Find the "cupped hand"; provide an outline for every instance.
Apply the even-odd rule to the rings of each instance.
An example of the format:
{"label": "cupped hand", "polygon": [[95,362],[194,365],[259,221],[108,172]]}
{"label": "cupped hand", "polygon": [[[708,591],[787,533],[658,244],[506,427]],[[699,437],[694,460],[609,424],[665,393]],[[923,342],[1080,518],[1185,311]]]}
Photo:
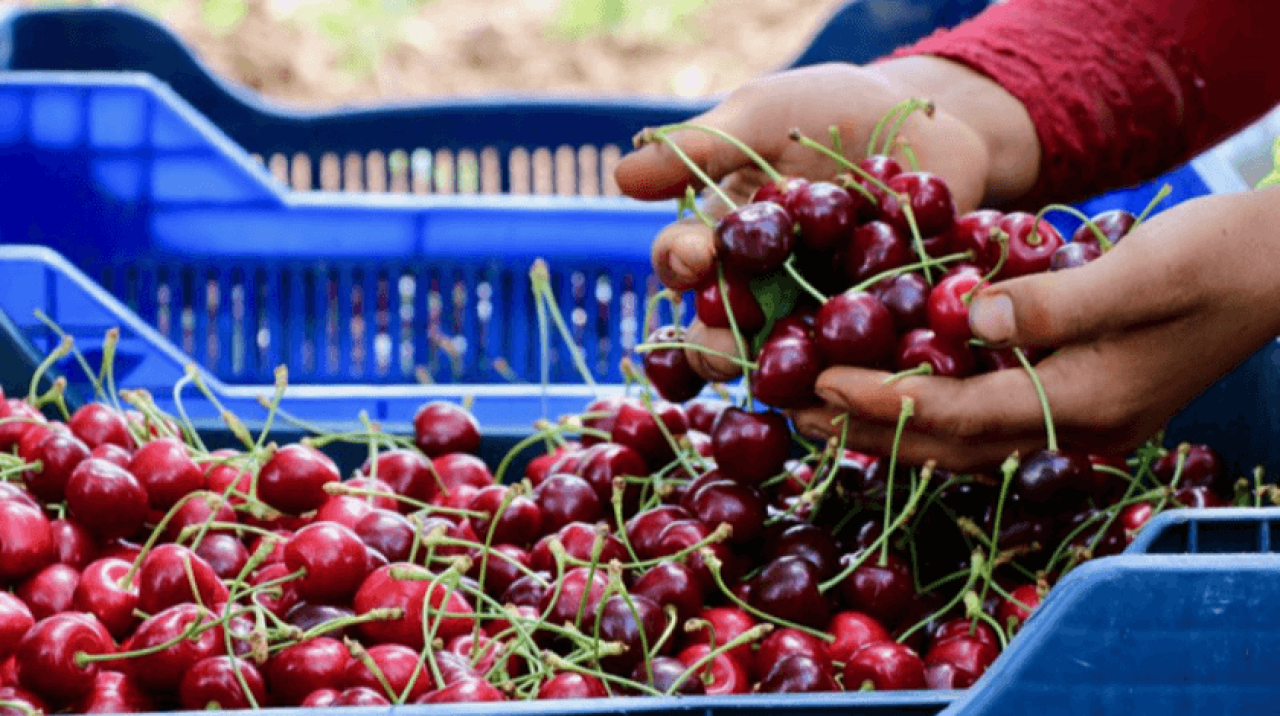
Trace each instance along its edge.
{"label": "cupped hand", "polygon": [[[1280,332],[1280,187],[1246,193],[1208,197],[1185,202],[1146,221],[1095,262],[1060,272],[1032,275],[994,284],[979,292],[970,307],[970,323],[976,337],[995,345],[1057,349],[1034,367],[1044,387],[1060,447],[1108,455],[1133,449],[1158,431],[1175,413]],[[1024,369],[1008,369],[964,379],[914,375],[886,385],[887,373],[843,367],[826,370],[816,387],[826,406],[793,414],[797,428],[813,437],[836,435],[833,418],[848,413],[847,447],[877,454],[890,454],[905,395],[915,403],[899,445],[899,459],[917,465],[933,459],[942,467],[960,471],[995,465],[1017,450],[1023,454],[1046,445],[1046,426],[1034,383]]]}
{"label": "cupped hand", "polygon": [[[712,110],[688,121],[723,131],[749,146],[782,175],[831,180],[842,170],[833,160],[790,139],[792,129],[828,145],[831,126],[838,127],[847,158],[862,159],[875,126],[898,104],[915,97],[928,98],[922,89],[886,70],[835,63],[793,70],[755,80],[737,89]],[[990,159],[988,149],[979,133],[938,105],[931,118],[917,112],[908,118],[898,135],[908,143],[923,168],[942,177],[948,184],[959,212],[975,209],[988,191]],[[658,278],[667,287],[678,292],[696,288],[715,275],[715,250],[712,230],[693,216],[673,223],[660,232],[652,246],[652,262]],[[725,191],[734,204],[742,204],[768,179],[745,154],[731,144],[703,131],[687,129],[671,132],[668,138]],[[661,142],[648,142],[621,161],[615,176],[622,193],[643,200],[679,198],[695,183],[694,174],[670,147]],[[692,348],[686,352],[695,369],[706,379],[722,381],[738,376],[739,370],[732,362]],[[695,320],[685,339],[730,356],[737,354],[730,330],[710,328]],[[713,193],[707,200],[707,213],[718,218],[729,210]]]}

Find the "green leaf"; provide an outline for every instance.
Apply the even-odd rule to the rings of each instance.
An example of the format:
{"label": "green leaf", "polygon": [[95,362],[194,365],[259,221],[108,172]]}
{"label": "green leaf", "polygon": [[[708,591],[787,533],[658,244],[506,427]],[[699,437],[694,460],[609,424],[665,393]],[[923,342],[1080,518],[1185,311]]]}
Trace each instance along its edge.
{"label": "green leaf", "polygon": [[758,277],[751,281],[750,286],[766,317],[765,325],[754,337],[752,343],[752,352],[756,354],[771,332],[776,322],[790,313],[799,299],[802,290],[791,274],[784,269],[780,268],[772,272]]}

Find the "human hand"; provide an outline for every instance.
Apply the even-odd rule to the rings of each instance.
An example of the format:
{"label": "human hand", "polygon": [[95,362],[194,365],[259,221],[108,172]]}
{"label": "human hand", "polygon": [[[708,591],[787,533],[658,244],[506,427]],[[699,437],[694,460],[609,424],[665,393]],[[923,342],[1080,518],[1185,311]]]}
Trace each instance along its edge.
{"label": "human hand", "polygon": [[[1043,385],[1061,448],[1100,454],[1117,454],[1133,449],[1160,429],[1170,417],[1280,332],[1280,187],[1245,193],[1207,197],[1183,203],[1144,222],[1107,253],[1089,264],[1059,272],[1033,275],[993,284],[978,293],[969,309],[974,336],[995,345],[1058,349],[1034,367]],[[899,460],[917,465],[932,459],[948,470],[966,470],[997,464],[1015,451],[1025,454],[1046,444],[1046,425],[1034,385],[1023,369],[1008,369],[964,379],[911,375],[886,386],[887,373],[838,366],[821,374],[815,390],[827,405],[793,414],[798,430],[815,437],[835,434],[832,418],[848,413],[847,447],[875,454],[890,454],[904,395],[914,400],[914,413],[906,424],[898,449]]]}
{"label": "human hand", "polygon": [[[993,172],[1000,161],[984,133],[948,110],[949,102],[937,99],[934,84],[957,87],[977,80],[960,67],[925,57],[864,68],[850,65],[825,65],[789,71],[751,82],[730,94],[719,106],[689,122],[718,129],[744,142],[783,175],[829,180],[841,170],[834,161],[789,139],[791,129],[826,142],[830,126],[837,126],[846,155],[855,161],[863,156],[874,127],[892,108],[913,97],[933,98],[937,110],[930,119],[918,113],[909,117],[898,134],[909,144],[921,167],[944,178],[959,212],[969,211],[993,195],[1016,194],[1015,184],[1028,184],[1027,170]],[[674,291],[695,289],[716,274],[713,231],[694,217],[674,222],[658,234],[652,249],[652,263],[661,282]],[[766,180],[765,175],[734,145],[698,130],[678,130],[668,137],[737,203],[745,202]],[[615,174],[620,189],[632,197],[649,200],[681,197],[693,182],[693,174],[665,143],[649,143],[623,159]],[[738,352],[731,330],[710,328],[696,320],[684,335],[686,340],[725,355],[736,356]],[[722,382],[741,373],[733,362],[704,351],[689,349],[686,353],[694,369],[705,378]],[[1003,115],[1016,115],[1020,107],[1011,97],[993,97],[984,108],[1001,112],[1001,101],[1014,101],[1015,109],[1004,108]],[[729,208],[713,195],[708,200],[708,213],[717,218]],[[956,100],[956,106],[967,106],[969,100]],[[1002,140],[1001,148],[1017,144]]]}

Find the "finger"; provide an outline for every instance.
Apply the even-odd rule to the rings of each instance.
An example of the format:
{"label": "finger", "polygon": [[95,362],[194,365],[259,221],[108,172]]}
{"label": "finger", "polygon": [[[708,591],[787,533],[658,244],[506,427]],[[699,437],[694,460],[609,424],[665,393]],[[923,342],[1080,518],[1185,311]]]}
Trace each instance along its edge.
{"label": "finger", "polygon": [[[1013,452],[1026,454],[1042,444],[1034,438],[999,440],[973,443],[906,429],[897,440],[897,463],[904,465],[921,465],[933,460],[940,468],[961,472],[984,469],[999,465]],[[834,418],[845,413],[841,408],[824,406],[795,412],[793,419],[797,430],[813,439],[843,439],[846,449],[886,458],[894,454],[896,427],[849,418],[846,426],[832,423]]]}
{"label": "finger", "polygon": [[666,226],[658,235],[651,248],[651,263],[658,278],[664,286],[676,291],[685,291],[698,287],[712,274],[715,258],[714,234],[712,230],[696,218],[686,218]]}
{"label": "finger", "polygon": [[[701,376],[711,382],[724,382],[738,377],[742,372],[739,366],[731,360],[700,350],[686,347],[686,355],[693,369]],[[736,342],[730,330],[709,327],[696,319],[686,331],[686,341],[701,346],[706,349],[731,356],[740,357]]]}
{"label": "finger", "polygon": [[[689,186],[699,188],[700,184],[686,163],[664,140],[651,139],[621,160],[615,171],[615,179],[621,192],[636,199],[647,200],[681,198]],[[751,162],[749,158],[731,143],[706,132],[692,129],[670,132],[665,138],[682,150],[691,162],[704,171],[714,182]],[[738,138],[746,139],[745,113],[739,110],[735,101],[731,98],[711,110],[691,119],[689,123],[716,128]]]}
{"label": "finger", "polygon": [[998,347],[1013,345],[1055,347],[1091,339],[1105,334],[1159,322],[1188,313],[1202,302],[1197,264],[1186,259],[1188,252],[1166,250],[1157,244],[1168,221],[1151,220],[1099,258],[1087,264],[1066,270],[1025,276],[997,283],[979,291],[970,305],[970,324],[975,336]]}

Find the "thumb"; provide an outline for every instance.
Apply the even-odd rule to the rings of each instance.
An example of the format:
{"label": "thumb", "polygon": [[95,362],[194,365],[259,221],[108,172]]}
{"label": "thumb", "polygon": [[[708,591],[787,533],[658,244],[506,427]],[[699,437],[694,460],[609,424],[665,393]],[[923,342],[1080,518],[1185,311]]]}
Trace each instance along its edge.
{"label": "thumb", "polygon": [[[654,137],[623,158],[615,169],[615,179],[621,192],[636,199],[653,200],[681,198],[689,185],[699,190],[701,184],[682,158],[664,141]],[[688,159],[707,174],[714,182],[751,163],[749,157],[730,142],[711,133],[695,129],[678,129],[667,134],[665,138],[687,155]],[[738,102],[729,100],[686,122],[719,130],[735,138],[745,139],[748,135],[745,114],[737,108]]]}
{"label": "thumb", "polygon": [[1199,299],[1187,280],[1187,268],[1176,255],[1160,251],[1160,246],[1145,246],[1144,236],[1131,235],[1104,255],[1089,263],[1069,269],[1014,278],[988,286],[976,293],[969,307],[969,324],[975,337],[995,346],[1055,347],[1088,340],[1139,325],[1164,321],[1191,311]]}

